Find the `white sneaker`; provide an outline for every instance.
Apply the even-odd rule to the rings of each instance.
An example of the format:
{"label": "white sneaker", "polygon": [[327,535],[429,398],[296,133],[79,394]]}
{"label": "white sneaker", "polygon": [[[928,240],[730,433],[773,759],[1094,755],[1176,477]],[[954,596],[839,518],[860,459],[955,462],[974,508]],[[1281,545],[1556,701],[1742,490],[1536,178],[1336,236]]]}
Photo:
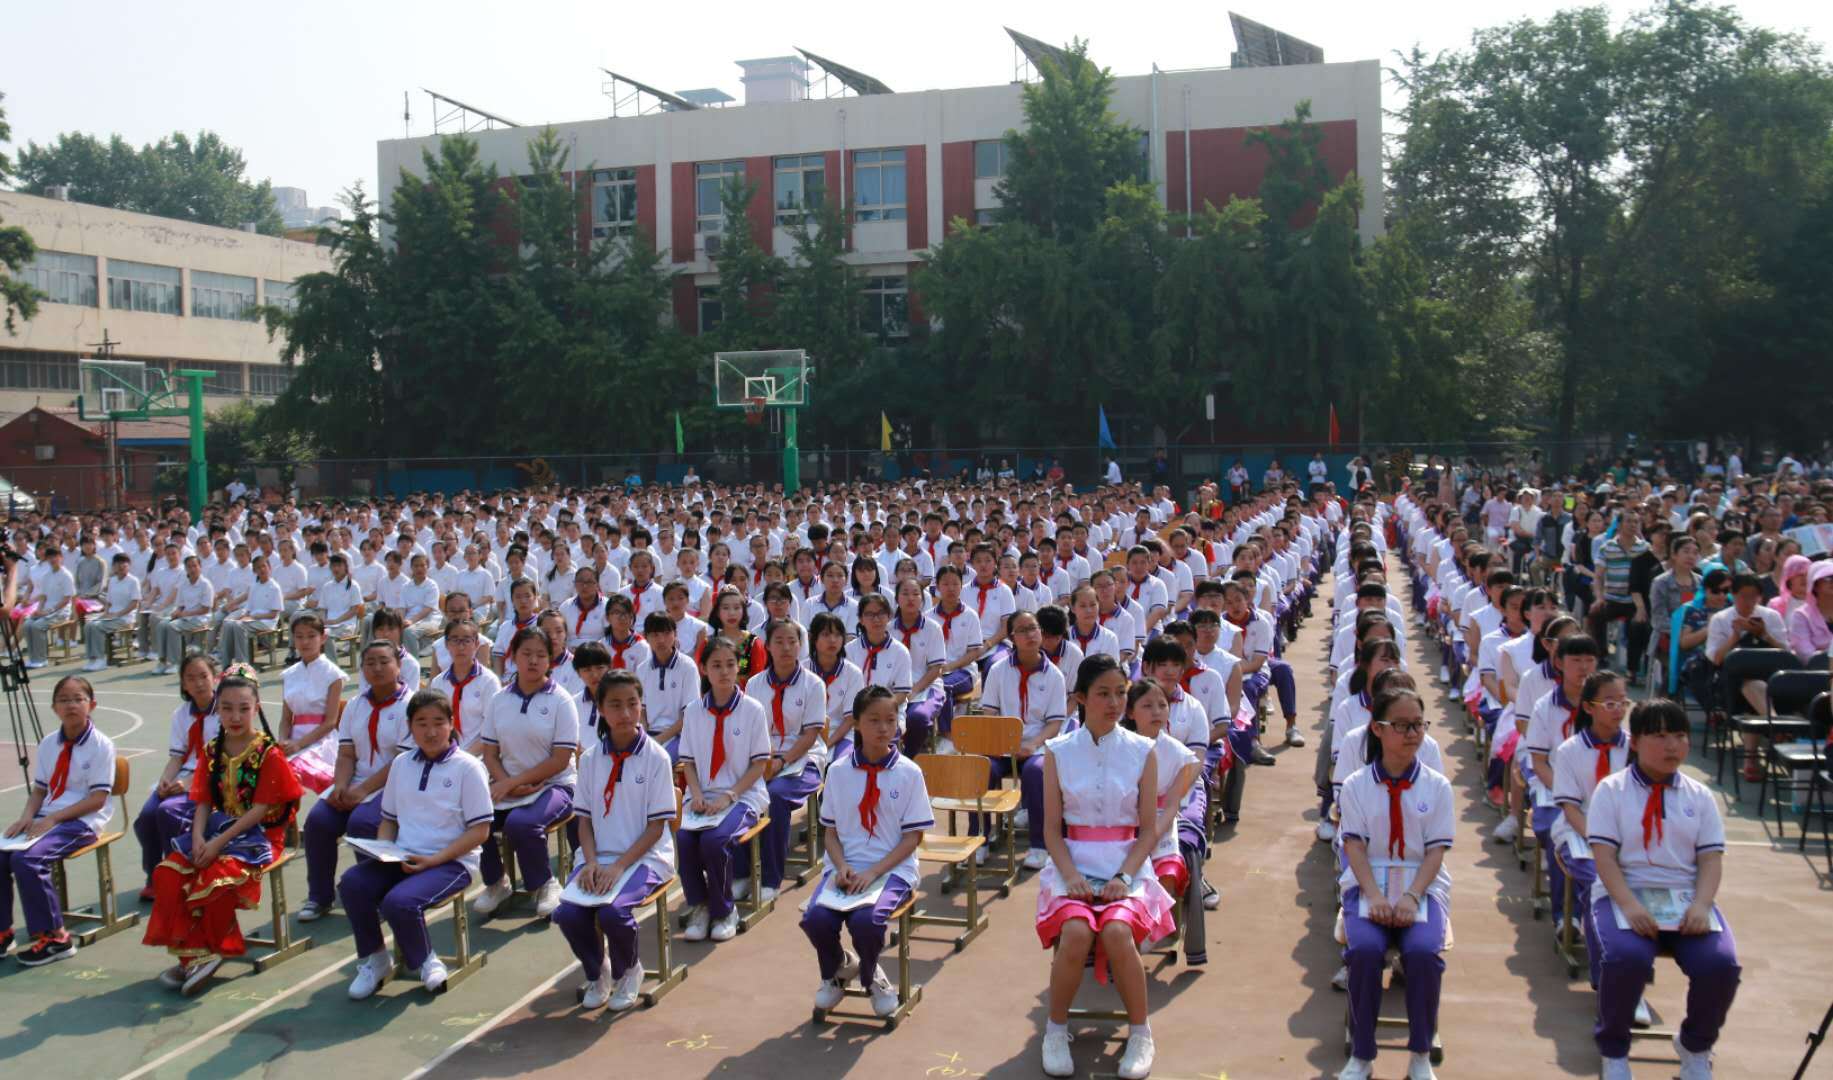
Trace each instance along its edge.
{"label": "white sneaker", "polygon": [[170,673],[171,668],[162,662],[156,665],[152,670],[151,674],[158,676],[162,676]]}
{"label": "white sneaker", "polygon": [[1632,1028],[1646,1029],[1653,1026],[1653,1020],[1651,1012],[1645,998],[1639,998],[1632,1021]]}
{"label": "white sneaker", "polygon": [[1373,1074],[1372,1067],[1373,1061],[1351,1057],[1343,1068],[1337,1075],[1337,1080],[1371,1080]]}
{"label": "white sneaker", "polygon": [[37,670],[48,666],[48,661],[36,661],[28,660],[25,665],[26,670]]}
{"label": "white sneaker", "polygon": [[990,857],[990,838],[988,843],[984,843],[975,851],[974,858],[974,862],[976,866],[984,866],[988,861]]}
{"label": "white sneaker", "polygon": [[1306,744],[1306,740],[1300,731],[1295,727],[1291,727],[1287,729],[1285,740],[1285,744],[1290,747],[1303,748]]}
{"label": "white sneaker", "polygon": [[1320,821],[1315,830],[1316,838],[1322,842],[1332,842],[1336,835],[1336,826],[1330,821],[1326,819]]}
{"label": "white sneaker", "polygon": [[1046,849],[1036,848],[1028,851],[1023,860],[1024,868],[1031,870],[1041,870],[1049,863],[1049,855]]}
{"label": "white sneaker", "polygon": [[729,941],[737,935],[738,929],[738,914],[734,908],[712,925],[710,931],[710,938],[717,942]]}
{"label": "white sneaker", "polygon": [[538,917],[550,917],[559,904],[562,892],[561,884],[557,878],[551,878],[537,889],[535,910]]}
{"label": "white sneaker", "polygon": [[1627,1058],[1602,1058],[1600,1074],[1601,1080],[1633,1080],[1633,1075]]}
{"label": "white sneaker", "polygon": [[872,1009],[879,1018],[887,1017],[896,1012],[900,1004],[897,989],[889,980],[881,968],[875,968],[874,975],[869,990]]}
{"label": "white sneaker", "polygon": [[1155,1058],[1155,1045],[1150,1033],[1145,1031],[1134,1031],[1129,1036],[1119,1066],[1118,1075],[1126,1080],[1142,1080],[1149,1075]]}
{"label": "white sneaker", "polygon": [[821,981],[814,998],[814,1008],[822,1010],[830,1010],[836,1007],[844,1000],[846,980],[838,977]]}
{"label": "white sneaker", "polygon": [[84,664],[82,670],[85,672],[98,672],[106,669],[107,665],[107,661],[103,660],[91,660]]}
{"label": "white sneaker", "polygon": [[438,993],[443,990],[449,976],[448,968],[437,955],[429,955],[420,969],[420,977],[424,987],[429,992]]}
{"label": "white sneaker", "polygon": [[759,905],[767,905],[775,902],[780,894],[779,888],[765,887],[760,890],[759,897]]}
{"label": "white sneaker", "polygon": [[853,952],[843,949],[843,959],[834,977],[844,986],[858,976],[860,968],[859,959]]}
{"label": "white sneaker", "polygon": [[953,743],[949,738],[944,737],[938,739],[936,745],[936,753],[941,754],[954,754],[957,752]]}
{"label": "white sneaker", "polygon": [[1687,1050],[1681,1043],[1680,1038],[1677,1034],[1672,1042],[1681,1066],[1679,1076],[1681,1080],[1711,1080],[1713,1074],[1712,1051],[1697,1053]]}
{"label": "white sneaker", "polygon": [[486,885],[474,902],[474,911],[481,916],[489,916],[513,895],[513,889],[506,876],[492,884]]}
{"label": "white sneaker", "polygon": [[363,1000],[371,996],[391,977],[393,969],[392,955],[384,948],[362,959],[358,971],[348,989],[350,1000]]}
{"label": "white sneaker", "polygon": [[1512,843],[1519,834],[1519,823],[1517,818],[1513,816],[1504,818],[1494,831],[1492,835],[1492,841],[1496,843]]}
{"label": "white sneaker", "polygon": [[1011,820],[1013,828],[1020,830],[1026,830],[1029,826],[1029,822],[1028,811],[1020,807],[1012,816]]}
{"label": "white sneaker", "polygon": [[748,876],[735,879],[731,889],[732,899],[739,901],[746,900],[750,894],[751,884]]}
{"label": "white sneaker", "polygon": [[1204,879],[1203,884],[1204,889],[1202,904],[1205,910],[1217,910],[1220,905],[1220,893]]}
{"label": "white sneaker", "polygon": [[308,899],[301,906],[296,915],[297,922],[307,923],[319,920],[329,913],[332,905],[324,904]]}
{"label": "white sneaker", "polygon": [[1055,1033],[1047,1031],[1044,1037],[1042,1047],[1042,1069],[1046,1075],[1054,1077],[1072,1077],[1075,1073],[1075,1066],[1067,1032]]}
{"label": "white sneaker", "polygon": [[1407,1080],[1438,1080],[1431,1063],[1429,1054],[1415,1052],[1410,1054],[1407,1076]]}
{"label": "white sneaker", "polygon": [[705,907],[695,907],[689,913],[686,925],[682,934],[684,940],[694,942],[707,940],[709,929],[710,915]]}
{"label": "white sneaker", "polygon": [[211,955],[194,961],[185,968],[181,991],[187,997],[193,996],[200,992],[224,961],[221,956]]}
{"label": "white sneaker", "polygon": [[1347,991],[1349,979],[1349,971],[1346,964],[1340,967],[1331,980],[1331,985],[1333,989],[1340,991]]}
{"label": "white sneaker", "polygon": [[613,1012],[622,1012],[633,1008],[640,1000],[644,972],[640,962],[632,964],[623,977],[618,980],[608,1002],[608,1008]]}
{"label": "white sneaker", "polygon": [[589,1011],[604,1007],[610,995],[610,986],[611,980],[608,962],[601,961],[601,970],[597,979],[586,982],[581,1003],[582,1009]]}

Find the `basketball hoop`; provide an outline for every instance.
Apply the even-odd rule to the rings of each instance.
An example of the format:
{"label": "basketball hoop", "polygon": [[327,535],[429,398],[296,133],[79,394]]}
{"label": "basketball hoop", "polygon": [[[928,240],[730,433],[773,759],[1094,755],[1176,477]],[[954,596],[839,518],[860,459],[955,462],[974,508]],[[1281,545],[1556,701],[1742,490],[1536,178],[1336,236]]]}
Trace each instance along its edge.
{"label": "basketball hoop", "polygon": [[765,414],[765,399],[761,397],[746,398],[744,405],[746,423],[752,427],[762,426]]}

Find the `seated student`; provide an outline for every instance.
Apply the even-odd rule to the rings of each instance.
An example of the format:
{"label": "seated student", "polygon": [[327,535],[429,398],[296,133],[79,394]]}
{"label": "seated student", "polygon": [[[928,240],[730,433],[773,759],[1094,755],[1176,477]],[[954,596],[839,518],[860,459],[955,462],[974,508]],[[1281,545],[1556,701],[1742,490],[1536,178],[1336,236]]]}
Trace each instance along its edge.
{"label": "seated student", "polygon": [[379,608],[373,616],[371,628],[371,640],[385,642],[394,646],[400,680],[410,696],[422,687],[421,666],[417,657],[403,647],[403,636],[406,624],[400,611],[392,608]]}
{"label": "seated student", "polygon": [[1123,726],[1153,740],[1159,775],[1152,861],[1154,874],[1171,898],[1185,905],[1184,945],[1189,964],[1206,964],[1204,905],[1200,893],[1189,888],[1191,882],[1200,881],[1207,844],[1204,810],[1197,807],[1193,818],[1191,803],[1202,789],[1196,783],[1202,772],[1202,759],[1171,731],[1172,704],[1162,684],[1154,680],[1139,680],[1129,689]]}
{"label": "seated student", "polygon": [[293,650],[299,659],[282,672],[283,707],[278,737],[300,783],[321,794],[332,785],[338,742],[333,736],[339,725],[346,674],[323,651],[328,639],[323,622],[316,613],[308,612],[294,616],[291,628]]}
{"label": "seated student", "polygon": [[218,631],[217,652],[220,662],[225,666],[253,661],[252,643],[254,634],[276,628],[286,605],[280,585],[272,580],[269,563],[265,555],[254,557],[252,565],[253,579],[249,584],[237,610],[225,617]]}
{"label": "seated student", "polygon": [[143,869],[147,881],[138,898],[145,904],[153,899],[151,879],[153,870],[172,847],[172,841],[189,827],[192,810],[189,794],[192,777],[204,746],[214,738],[219,727],[215,711],[217,668],[213,656],[194,653],[184,660],[178,669],[182,703],[175,709],[169,727],[167,764],[133,823],[134,831],[141,848]]}
{"label": "seated student", "polygon": [[606,601],[606,628],[602,642],[610,656],[610,667],[615,670],[635,670],[648,659],[650,648],[643,634],[639,633],[635,621],[633,605],[628,598],[619,594],[608,597]]}
{"label": "seated student", "polygon": [[[1592,987],[1596,989],[1599,952],[1587,914],[1591,889],[1596,877],[1594,860],[1588,855],[1577,855],[1571,850],[1574,839],[1582,843],[1587,833],[1585,813],[1594,789],[1608,776],[1625,768],[1630,758],[1629,739],[1623,725],[1630,702],[1625,677],[1612,671],[1597,671],[1586,680],[1581,711],[1575,720],[1575,733],[1556,748],[1552,756],[1553,798],[1562,813],[1551,829],[1552,845],[1545,855],[1550,886],[1556,890],[1553,895],[1555,929],[1563,912],[1563,873],[1558,868],[1561,860],[1572,878],[1576,921],[1581,922],[1590,961]],[[1646,1027],[1649,1021],[1645,1003],[1637,1007],[1640,1021]]]}
{"label": "seated student", "polygon": [[430,687],[446,695],[451,707],[453,738],[462,749],[473,754],[482,737],[483,718],[488,715],[490,703],[501,689],[501,683],[480,658],[482,633],[476,622],[466,615],[451,618],[443,624],[443,643],[447,650],[447,661],[430,683]]}
{"label": "seated student", "polygon": [[[1559,682],[1534,705],[1521,746],[1527,751],[1521,768],[1533,799],[1530,823],[1544,852],[1551,846],[1551,828],[1560,811],[1538,796],[1542,791],[1551,793],[1551,751],[1574,733],[1586,680],[1601,666],[1602,648],[1588,635],[1576,632],[1561,639],[1554,655],[1554,670]],[[1519,829],[1515,818],[1505,818],[1491,836],[1497,843],[1513,842]]]}
{"label": "seated student", "polygon": [[478,663],[489,670],[487,647],[490,641],[481,622],[477,621],[470,598],[462,592],[448,593],[441,601],[443,615],[442,628],[433,644],[431,674],[428,678],[428,684],[452,663],[448,644],[444,635],[443,626],[459,619],[469,619],[477,626],[480,648],[478,652]]}
{"label": "seated student", "polygon": [[[376,837],[382,818],[382,792],[397,753],[413,748],[406,707],[410,696],[402,682],[394,645],[378,640],[366,645],[361,656],[365,690],[343,710],[338,737],[338,754],[332,787],[313,805],[302,828],[302,846],[306,854],[307,896],[297,915],[300,922],[316,921],[329,911],[334,901],[339,840],[346,835],[367,839]],[[383,608],[377,619],[390,612]]]}
{"label": "seated student", "polygon": [[[763,778],[770,751],[767,713],[740,687],[738,649],[721,633],[704,643],[700,667],[710,689],[684,713],[679,757],[687,784],[689,813],[717,823],[690,829],[687,817],[680,828],[679,866],[684,896],[689,907],[684,939],[726,941],[737,935],[737,919],[732,890],[732,840],[753,826],[769,802]],[[734,593],[720,596],[723,607]]]}
{"label": "seated student", "polygon": [[410,739],[388,772],[380,801],[380,823],[376,839],[394,842],[409,855],[404,862],[385,862],[362,857],[342,876],[337,888],[351,925],[354,942],[361,961],[347,994],[354,1001],[372,996],[393,973],[394,959],[383,938],[382,921],[388,922],[406,969],[417,972],[425,989],[436,993],[443,989],[449,973],[431,944],[424,913],[468,887],[478,864],[478,850],[488,839],[493,810],[487,771],[482,762],[459,747],[450,702],[440,690],[422,690],[406,701]]}
{"label": "seated student", "polygon": [[720,588],[714,597],[709,632],[703,639],[694,659],[701,676],[700,692],[704,694],[709,687],[705,663],[709,643],[716,638],[725,640],[732,646],[740,664],[734,679],[740,684],[767,666],[768,659],[763,639],[748,628],[750,613],[744,592],[736,586],[727,585]]}
{"label": "seated student", "polygon": [[828,562],[822,571],[820,578],[821,588],[799,604],[797,620],[805,625],[814,615],[823,613],[835,615],[845,625],[852,626],[858,622],[858,605],[847,589],[847,567],[840,561]]}
{"label": "seated student", "polygon": [[[561,889],[549,862],[546,828],[572,813],[576,775],[574,757],[580,735],[576,696],[562,689],[550,674],[553,653],[552,638],[540,626],[519,630],[509,644],[515,675],[493,699],[484,720],[482,759],[490,774],[494,810],[492,835],[506,834],[527,888],[535,894],[537,916],[548,917],[558,906]],[[485,888],[474,903],[479,915],[491,915],[512,893],[495,840],[484,844],[480,868]]]}
{"label": "seated student", "polygon": [[442,594],[439,585],[428,576],[428,559],[426,555],[415,553],[410,560],[410,577],[399,586],[398,602],[404,621],[403,643],[407,653],[417,656],[425,642],[440,636],[443,624]]}
{"label": "seated student", "polygon": [[[898,723],[895,695],[883,685],[863,688],[848,709],[856,719],[856,745],[829,768],[821,811],[827,868],[800,923],[816,952],[821,981],[815,996],[816,1009],[831,1009],[842,1001],[848,972],[856,970],[878,1016],[890,1016],[898,1007],[897,990],[876,962],[886,942],[888,917],[907,899],[922,877],[915,854],[925,831],[935,825],[921,768],[898,752]],[[830,896],[862,893],[875,887],[883,879],[876,901],[839,912],[823,902]],[[839,941],[843,925],[850,932],[855,954],[849,955]]]}
{"label": "seated student", "polygon": [[115,554],[111,561],[111,573],[101,590],[102,607],[85,619],[83,628],[86,648],[85,671],[102,671],[108,666],[108,636],[110,632],[135,627],[142,604],[141,581],[129,573],[130,559],[126,554]]}
{"label": "seated student", "polygon": [[28,799],[20,818],[4,830],[4,837],[28,836],[33,840],[29,847],[0,851],[0,958],[11,949],[15,938],[13,904],[15,885],[33,943],[18,954],[22,966],[39,966],[75,955],[77,943],[64,926],[58,891],[53,886],[53,870],[65,855],[91,843],[113,815],[111,796],[116,752],[113,742],[90,723],[97,702],[90,682],[72,674],[57,681],[51,697],[60,727],[39,742]]}
{"label": "seated student", "polygon": [[[1631,1075],[1627,1061],[1631,1023],[1659,951],[1670,950],[1688,980],[1687,1013],[1675,1042],[1685,1080],[1711,1077],[1711,1054],[1742,978],[1731,929],[1714,903],[1723,874],[1725,835],[1716,795],[1704,785],[1679,771],[1690,750],[1690,722],[1683,705],[1658,698],[1637,704],[1629,718],[1635,762],[1598,783],[1584,817],[1598,875],[1591,892],[1591,920],[1598,951],[1598,1018],[1593,1031],[1606,1080],[1627,1080]],[[1688,904],[1675,924],[1659,924],[1645,906],[1646,890],[1685,890],[1669,895]]]}
{"label": "seated student", "polygon": [[142,943],[166,948],[180,963],[159,975],[161,984],[189,995],[199,992],[226,957],[243,955],[247,949],[238,922],[238,912],[261,906],[261,871],[284,849],[286,833],[303,792],[281,747],[269,731],[260,705],[258,685],[245,667],[226,673],[217,686],[216,708],[221,730],[206,745],[192,780],[192,822],[153,873],[154,902]]}
{"label": "seated student", "polygon": [[[1353,775],[1367,764],[1371,741],[1376,738],[1369,723],[1365,721],[1341,734],[1330,780],[1334,798]],[[1396,668],[1389,668],[1374,676],[1367,684],[1370,700],[1389,690],[1418,690],[1412,675]],[[1442,747],[1427,727],[1427,732],[1423,735],[1417,756],[1419,762],[1435,772],[1444,773],[1444,756]],[[1346,980],[1347,968],[1342,973]]]}
{"label": "seated student", "polygon": [[184,655],[184,633],[208,629],[215,600],[215,589],[212,583],[202,575],[202,563],[196,555],[184,559],[185,578],[174,586],[172,609],[160,619],[153,635],[157,643],[159,659],[152,672],[156,675],[164,675],[174,670]]}
{"label": "seated student", "polygon": [[1043,604],[1036,611],[1043,640],[1043,649],[1045,654],[1063,675],[1066,685],[1073,685],[1076,670],[1085,654],[1070,638],[1071,621],[1067,609],[1055,604]]}
{"label": "seated student", "polygon": [[576,706],[580,719],[581,731],[588,733],[597,729],[598,717],[595,697],[597,685],[611,668],[611,656],[602,644],[597,642],[587,642],[572,651],[572,668],[579,677],[580,687],[576,696]]}
{"label": "seated student", "polygon": [[[824,735],[828,718],[825,682],[807,672],[797,660],[802,648],[802,627],[792,621],[772,626],[767,644],[771,662],[764,672],[751,676],[745,692],[768,710],[770,759],[765,771],[770,822],[762,838],[762,862],[759,875],[762,902],[775,900],[783,877],[792,831],[791,816],[820,786],[829,755]],[[733,895],[741,900],[749,895],[749,851],[737,852]],[[884,597],[872,595],[883,604]]]}
{"label": "seated student", "polygon": [[[995,662],[986,675],[980,705],[986,714],[1019,717],[1022,727],[1018,767],[1022,809],[1029,824],[1029,847],[1023,863],[1028,869],[1041,870],[1049,859],[1043,829],[1045,796],[1043,746],[1061,730],[1067,715],[1067,696],[1062,673],[1044,656],[1037,616],[1027,611],[1011,616],[1010,652]],[[1006,758],[991,758],[988,789],[997,789],[1010,773]],[[987,861],[988,843],[975,852],[978,863]],[[992,824],[989,815],[975,815],[987,819],[973,823],[977,831]]]}
{"label": "seated student", "polygon": [[1345,890],[1342,911],[1348,981],[1351,1055],[1338,1080],[1367,1080],[1372,1072],[1386,949],[1397,945],[1405,971],[1409,1038],[1408,1080],[1433,1080],[1429,1054],[1436,1029],[1447,925],[1450,879],[1442,864],[1456,832],[1454,797],[1446,777],[1417,760],[1426,729],[1423,701],[1414,690],[1389,688],[1373,700],[1367,763],[1345,782],[1338,800],[1346,866],[1339,880]]}
{"label": "seated student", "polygon": [[[978,618],[962,599],[963,574],[959,567],[946,563],[937,569],[934,581],[936,599],[926,616],[937,624],[943,640],[943,661],[941,679],[946,694],[955,702],[972,693],[975,687],[977,670],[973,665],[981,653],[982,633]],[[947,740],[947,731],[939,729],[938,752],[950,752],[953,746]]]}
{"label": "seated student", "polygon": [[[948,734],[954,714],[954,700],[945,688],[943,672],[947,650],[939,624],[924,613],[924,595],[921,582],[913,575],[900,580],[890,592],[893,596],[896,610],[890,622],[890,631],[910,654],[911,689],[903,710],[906,731],[918,730]],[[851,710],[852,694],[839,704],[843,710]],[[830,714],[835,705],[830,699]],[[813,640],[813,622],[809,629]]]}
{"label": "seated student", "polygon": [[538,604],[538,588],[532,580],[518,579],[510,587],[510,614],[501,621],[491,654],[494,659],[493,666],[501,677],[508,678],[512,669],[511,643],[517,633],[524,629],[534,627],[541,610]]}
{"label": "seated student", "polygon": [[537,618],[535,626],[545,637],[549,646],[550,660],[548,676],[560,691],[572,698],[576,705],[584,699],[584,683],[576,662],[576,655],[569,645],[565,618],[557,610],[547,609]]}
{"label": "seated student", "polygon": [[676,623],[667,612],[652,612],[644,618],[644,636],[650,650],[648,658],[634,670],[642,689],[642,706],[647,718],[648,735],[665,750],[671,762],[676,761],[683,714],[688,704],[698,695],[699,673],[692,660],[682,652]]}
{"label": "seated student", "polygon": [[331,579],[320,585],[314,596],[312,606],[318,613],[325,631],[329,636],[342,639],[357,635],[366,609],[361,588],[350,576],[347,557],[340,552],[329,557]]}
{"label": "seated student", "polygon": [[1118,1072],[1125,1078],[1147,1077],[1155,1052],[1149,1025],[1146,975],[1137,949],[1144,941],[1162,939],[1175,930],[1172,899],[1147,868],[1156,840],[1150,826],[1156,818],[1159,787],[1153,741],[1119,727],[1126,705],[1129,681],[1114,658],[1101,654],[1084,659],[1074,691],[1079,715],[1075,729],[1044,744],[1045,838],[1051,861],[1039,875],[1037,931],[1044,949],[1057,948],[1051,967],[1047,1020],[1042,1047],[1042,1071],[1057,1078],[1075,1074],[1066,1021],[1092,950],[1097,981],[1114,980],[1132,1026]]}
{"label": "seated student", "polygon": [[883,685],[892,690],[904,723],[904,749],[907,754],[929,747],[932,732],[912,724],[905,708],[913,682],[912,654],[890,632],[892,609],[890,601],[881,594],[869,594],[859,600],[857,606],[858,634],[849,641],[845,649],[846,656],[860,671],[864,685]]}
{"label": "seated student", "polygon": [[854,718],[851,702],[866,684],[862,673],[846,656],[847,632],[838,618],[821,613],[811,619],[807,632],[811,642],[805,667],[821,681],[825,690],[826,741],[829,761],[837,761],[852,751]]}
{"label": "seated student", "polygon": [[[1345,695],[1332,709],[1329,723],[1320,742],[1319,762],[1316,774],[1321,800],[1319,825],[1315,833],[1319,840],[1329,842],[1336,836],[1329,813],[1334,795],[1332,778],[1341,759],[1340,744],[1349,731],[1368,725],[1373,694],[1372,681],[1383,671],[1400,668],[1402,656],[1398,646],[1388,637],[1375,637],[1358,644],[1355,664],[1345,674]],[[1351,755],[1358,768],[1362,762],[1356,756]]]}
{"label": "seated student", "polygon": [[[599,902],[587,905],[563,899],[552,916],[581,965],[585,976],[583,1007],[588,1010],[608,1006],[614,1012],[630,1009],[638,1002],[644,972],[638,953],[638,903],[675,873],[675,848],[671,827],[677,809],[672,762],[667,750],[643,732],[644,706],[642,685],[635,673],[611,669],[597,682],[595,703],[598,721],[591,744],[578,763],[581,789],[579,824],[581,863],[570,884]],[[665,613],[652,612],[648,618],[668,620]],[[604,963],[608,940],[610,964]]]}
{"label": "seated student", "polygon": [[[1235,587],[1224,592],[1225,620],[1242,633],[1242,649],[1243,693],[1256,708],[1270,687],[1277,693],[1281,709],[1286,719],[1286,746],[1303,747],[1303,738],[1297,729],[1296,691],[1291,668],[1286,662],[1271,655],[1276,632],[1272,618],[1251,604],[1252,571],[1237,571],[1246,577],[1226,583]],[[1256,742],[1249,758],[1254,764],[1272,765],[1276,760]]]}
{"label": "seated student", "polygon": [[606,637],[607,609],[600,589],[597,571],[590,566],[581,568],[572,575],[573,595],[556,606],[565,620],[568,647],[575,648],[588,641],[601,641]]}

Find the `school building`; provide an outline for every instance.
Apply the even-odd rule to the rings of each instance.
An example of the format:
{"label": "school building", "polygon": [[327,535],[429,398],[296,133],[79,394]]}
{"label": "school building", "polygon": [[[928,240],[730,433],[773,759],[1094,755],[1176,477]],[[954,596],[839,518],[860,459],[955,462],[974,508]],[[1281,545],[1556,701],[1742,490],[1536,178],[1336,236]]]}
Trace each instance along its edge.
{"label": "school building", "polygon": [[[569,177],[581,195],[581,243],[643,236],[662,247],[676,273],[672,308],[681,327],[703,332],[719,319],[715,264],[723,227],[721,185],[738,180],[757,186],[746,220],[758,243],[781,257],[794,252],[792,227],[808,208],[831,199],[852,207],[849,258],[866,272],[872,317],[890,338],[907,334],[912,309],[909,282],[919,258],[959,222],[986,221],[999,203],[994,191],[1005,168],[1003,134],[1022,125],[1021,83],[898,92],[858,69],[806,53],[741,61],[743,103],[718,90],[664,91],[608,71],[607,94],[617,115],[552,125],[579,169]],[[1149,72],[1116,77],[1111,110],[1146,134],[1151,179],[1167,212],[1181,214],[1258,192],[1267,155],[1245,140],[1250,131],[1288,119],[1307,100],[1322,131],[1322,153],[1334,180],[1354,173],[1365,187],[1360,231],[1367,242],[1382,231],[1381,70],[1377,60]],[[542,130],[468,110],[482,160],[508,178],[526,168],[528,143]],[[381,205],[387,206],[403,169],[417,174],[440,136],[383,140],[377,145]],[[1051,47],[1013,33],[1028,55]]]}

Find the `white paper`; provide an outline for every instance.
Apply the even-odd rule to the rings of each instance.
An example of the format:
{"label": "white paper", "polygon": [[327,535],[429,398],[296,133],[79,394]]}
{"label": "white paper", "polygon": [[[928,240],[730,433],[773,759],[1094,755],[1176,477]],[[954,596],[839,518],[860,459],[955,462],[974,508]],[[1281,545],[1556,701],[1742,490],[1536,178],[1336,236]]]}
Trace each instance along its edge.
{"label": "white paper", "polygon": [[563,889],[560,899],[580,907],[596,907],[608,904],[620,893],[642,863],[640,861],[627,867],[616,880],[610,890],[602,894],[594,893],[586,889],[580,882],[581,875],[577,875]]}
{"label": "white paper", "polygon": [[528,805],[534,802],[543,792],[537,791],[526,795],[509,797],[494,801],[494,808],[498,810],[506,810]]}
{"label": "white paper", "polygon": [[703,813],[693,811],[689,809],[684,809],[679,827],[679,831],[702,831],[716,827],[722,823],[731,809],[729,805],[725,810]]}
{"label": "white paper", "polygon": [[[1418,865],[1397,864],[1388,866],[1378,866],[1372,868],[1380,881],[1389,904],[1397,908],[1418,870]],[[1431,902],[1430,894],[1426,894],[1416,907],[1413,922],[1417,924],[1427,922],[1428,908]],[[1370,901],[1368,895],[1358,895],[1358,915],[1364,919],[1370,918]]]}
{"label": "white paper", "polygon": [[1573,831],[1566,836],[1566,854],[1569,859],[1593,859],[1593,853],[1587,839]]}
{"label": "white paper", "polygon": [[8,851],[25,850],[38,841],[43,836],[31,836],[28,831],[23,831],[17,835],[9,837],[0,837],[0,851]]}
{"label": "white paper", "polygon": [[1551,808],[1556,805],[1553,795],[1549,790],[1543,787],[1536,785],[1533,790],[1534,807],[1538,809]]}
{"label": "white paper", "polygon": [[[1677,931],[1685,913],[1695,900],[1695,890],[1648,887],[1632,889],[1636,898],[1655,921],[1658,929],[1665,931]],[[1621,908],[1613,904],[1616,923],[1620,930],[1630,930],[1627,917]],[[1709,929],[1715,932],[1724,929],[1714,906],[1709,916]]]}
{"label": "white paper", "polygon": [[387,863],[403,863],[412,853],[402,848],[394,842],[345,836],[345,841],[349,846],[377,861]]}
{"label": "white paper", "polygon": [[882,875],[870,883],[867,888],[857,893],[848,893],[838,887],[835,874],[829,873],[824,879],[823,886],[815,901],[824,907],[837,912],[846,912],[876,904],[890,880],[890,874]]}

